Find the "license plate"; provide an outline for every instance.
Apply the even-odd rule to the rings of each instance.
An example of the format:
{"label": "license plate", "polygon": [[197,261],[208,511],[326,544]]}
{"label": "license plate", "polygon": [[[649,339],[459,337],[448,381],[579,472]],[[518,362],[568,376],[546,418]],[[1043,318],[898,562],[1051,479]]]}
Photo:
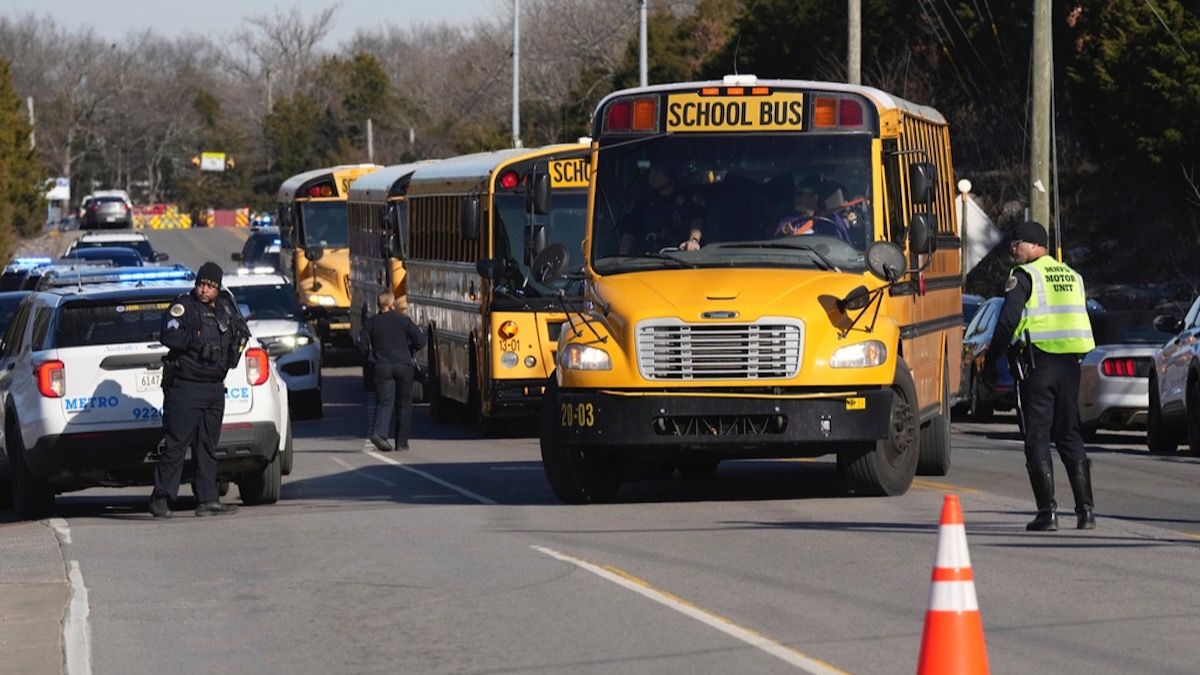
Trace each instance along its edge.
{"label": "license plate", "polygon": [[107,216],[106,218],[106,222],[114,222],[118,219],[117,218],[116,216]]}
{"label": "license plate", "polygon": [[136,390],[142,392],[156,390],[161,388],[161,371],[147,371],[137,375]]}

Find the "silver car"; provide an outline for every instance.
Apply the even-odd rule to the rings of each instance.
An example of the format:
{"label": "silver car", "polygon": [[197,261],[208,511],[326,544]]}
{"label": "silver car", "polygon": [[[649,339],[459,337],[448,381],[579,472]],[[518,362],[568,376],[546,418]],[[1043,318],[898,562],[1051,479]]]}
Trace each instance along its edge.
{"label": "silver car", "polygon": [[1081,430],[1086,441],[1095,441],[1097,430],[1120,430],[1145,429],[1149,407],[1148,381],[1152,370],[1154,354],[1169,338],[1153,327],[1154,313],[1143,311],[1111,311],[1091,314],[1092,327],[1097,346],[1082,359],[1079,398]]}

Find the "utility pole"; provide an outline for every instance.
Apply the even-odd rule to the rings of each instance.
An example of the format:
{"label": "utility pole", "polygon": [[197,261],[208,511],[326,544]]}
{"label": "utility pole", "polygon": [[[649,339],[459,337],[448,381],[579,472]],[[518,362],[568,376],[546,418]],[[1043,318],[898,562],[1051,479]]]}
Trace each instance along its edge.
{"label": "utility pole", "polygon": [[1030,204],[1031,218],[1047,228],[1051,227],[1050,218],[1050,123],[1053,67],[1052,48],[1051,0],[1034,0],[1033,7],[1032,83],[1031,128]]}
{"label": "utility pole", "polygon": [[520,60],[519,49],[520,42],[519,38],[520,30],[520,0],[513,0],[514,13],[513,24],[513,42],[512,57],[513,61],[512,90],[512,148],[522,148],[520,136],[519,72],[519,64]]}
{"label": "utility pole", "polygon": [[366,129],[367,137],[367,146],[368,162],[374,164],[373,129],[373,119],[368,117]]}
{"label": "utility pole", "polygon": [[34,100],[32,96],[28,96],[27,99],[28,116],[30,127],[30,137],[29,137],[31,149],[36,149],[36,142],[35,133],[36,121],[34,109]]}
{"label": "utility pole", "polygon": [[861,43],[862,37],[861,14],[861,0],[848,0],[848,30],[847,81],[851,84],[861,84]]}
{"label": "utility pole", "polygon": [[265,72],[266,78],[266,94],[267,114],[270,114],[273,110],[273,95],[272,84],[271,69],[267,68]]}
{"label": "utility pole", "polygon": [[640,86],[645,87],[648,85],[648,63],[647,54],[648,50],[647,33],[647,10],[648,0],[639,0],[639,80]]}

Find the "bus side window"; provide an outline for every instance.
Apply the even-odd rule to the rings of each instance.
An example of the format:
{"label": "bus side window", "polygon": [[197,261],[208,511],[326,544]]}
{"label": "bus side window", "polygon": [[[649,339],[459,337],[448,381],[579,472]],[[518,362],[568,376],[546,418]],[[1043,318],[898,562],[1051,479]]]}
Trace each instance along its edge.
{"label": "bus side window", "polygon": [[904,200],[902,192],[903,188],[903,182],[897,140],[887,140],[883,144],[884,189],[886,193],[886,210],[885,215],[887,222],[885,223],[887,239],[903,248],[907,245],[904,240],[906,220],[903,207]]}

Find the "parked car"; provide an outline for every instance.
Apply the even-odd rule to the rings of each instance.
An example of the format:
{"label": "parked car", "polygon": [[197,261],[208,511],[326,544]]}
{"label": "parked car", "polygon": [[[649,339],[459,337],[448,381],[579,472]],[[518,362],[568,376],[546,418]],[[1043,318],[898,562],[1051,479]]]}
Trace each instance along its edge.
{"label": "parked car", "polygon": [[1094,440],[1098,429],[1115,430],[1144,429],[1149,408],[1148,383],[1155,351],[1167,341],[1167,336],[1153,327],[1154,313],[1150,311],[1114,311],[1089,314],[1097,347],[1082,359],[1079,398],[1081,430],[1086,441]]}
{"label": "parked car", "polygon": [[0,293],[0,335],[3,335],[16,312],[18,306],[23,299],[29,295],[29,291],[6,291]]}
{"label": "parked car", "polygon": [[132,267],[140,267],[145,265],[142,257],[135,249],[116,246],[98,246],[96,247],[77,248],[71,254],[69,259],[91,261],[109,261],[113,266]]}
{"label": "parked car", "polygon": [[4,269],[0,277],[0,292],[15,291],[21,289],[24,280],[32,269],[36,267],[51,264],[54,260],[49,257],[19,257],[12,260]]}
{"label": "parked car", "polygon": [[1147,419],[1147,443],[1151,453],[1162,454],[1174,453],[1181,443],[1186,443],[1193,454],[1200,454],[1200,297],[1196,297],[1183,319],[1167,314],[1157,316],[1153,323],[1154,327],[1169,336],[1168,341],[1153,354],[1153,367],[1149,375],[1149,407]]}
{"label": "parked car", "polygon": [[169,257],[167,253],[155,252],[146,235],[140,232],[127,232],[125,233],[91,233],[85,234],[72,243],[64,257],[72,257],[77,250],[85,248],[118,246],[132,249],[138,252],[146,263],[151,263],[167,261]]}
{"label": "parked car", "polygon": [[321,346],[316,334],[304,316],[295,294],[294,287],[283,277],[277,274],[242,274],[225,276],[225,285],[232,293],[246,317],[251,331],[274,361],[287,386],[294,416],[298,419],[316,419],[323,415],[321,367]]}
{"label": "parked car", "polygon": [[997,323],[1004,298],[997,297],[986,300],[981,304],[964,331],[959,402],[957,407],[972,421],[981,422],[990,421],[996,409],[1009,410],[1015,407],[1015,392],[1014,381],[1009,371],[1007,357],[1002,355],[997,363],[995,378],[991,381],[984,377],[982,371],[985,356]]}
{"label": "parked car", "polygon": [[132,228],[132,205],[127,195],[118,191],[100,191],[92,194],[86,202],[81,215],[81,229],[124,228]]}
{"label": "parked car", "polygon": [[985,300],[983,296],[972,294],[962,294],[963,318],[963,323],[964,327],[970,324],[975,315]]}

